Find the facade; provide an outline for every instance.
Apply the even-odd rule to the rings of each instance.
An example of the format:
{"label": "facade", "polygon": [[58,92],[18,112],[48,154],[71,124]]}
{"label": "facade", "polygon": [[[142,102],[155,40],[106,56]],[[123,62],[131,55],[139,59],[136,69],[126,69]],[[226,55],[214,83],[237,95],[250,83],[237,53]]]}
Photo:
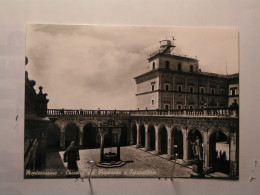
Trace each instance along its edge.
{"label": "facade", "polygon": [[209,107],[226,107],[231,105],[236,98],[238,101],[238,74],[232,75],[225,75],[203,72],[199,68],[198,59],[190,58],[185,56],[175,55],[172,51],[175,46],[171,44],[171,40],[164,40],[159,43],[161,43],[160,50],[150,55],[148,59],[149,63],[150,71],[134,78],[136,80],[137,88],[137,108],[141,110],[150,109],[154,110],[157,109],[161,110],[176,109],[189,109]]}

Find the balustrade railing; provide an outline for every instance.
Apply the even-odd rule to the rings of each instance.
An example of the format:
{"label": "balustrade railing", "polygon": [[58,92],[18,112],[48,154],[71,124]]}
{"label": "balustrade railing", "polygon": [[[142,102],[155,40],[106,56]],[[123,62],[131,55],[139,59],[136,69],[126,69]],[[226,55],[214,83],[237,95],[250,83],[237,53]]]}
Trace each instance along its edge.
{"label": "balustrade railing", "polygon": [[51,117],[52,116],[74,115],[91,116],[107,116],[111,115],[112,116],[119,115],[140,116],[174,116],[201,117],[199,116],[206,117],[210,117],[214,116],[223,117],[238,117],[238,108],[207,108],[203,109],[185,109],[163,110],[78,110],[56,109],[48,109],[47,112],[47,116]]}
{"label": "balustrade railing", "polygon": [[71,115],[81,115],[85,116],[96,115],[129,115],[130,112],[125,110],[76,110],[58,109],[48,109],[47,112],[47,116],[54,116]]}
{"label": "balustrade railing", "polygon": [[230,108],[207,108],[203,109],[185,109],[165,110],[140,110],[130,111],[130,115],[135,116],[192,116],[197,117],[201,116],[205,117],[209,116],[228,117],[238,117],[238,109]]}

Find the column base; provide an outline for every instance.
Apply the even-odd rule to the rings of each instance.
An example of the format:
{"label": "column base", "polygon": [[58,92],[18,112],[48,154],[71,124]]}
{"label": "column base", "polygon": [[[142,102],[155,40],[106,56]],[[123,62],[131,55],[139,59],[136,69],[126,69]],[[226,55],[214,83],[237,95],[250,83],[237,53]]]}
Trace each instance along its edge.
{"label": "column base", "polygon": [[134,142],[130,142],[130,145],[135,145],[135,143]]}
{"label": "column base", "polygon": [[141,145],[140,144],[136,144],[136,148],[141,148]]}
{"label": "column base", "polygon": [[160,155],[161,154],[158,150],[157,152],[156,150],[155,155]]}
{"label": "column base", "polygon": [[167,158],[166,159],[170,161],[170,160],[174,159],[174,155],[167,155]]}
{"label": "column base", "polygon": [[151,148],[149,147],[145,148],[144,151],[146,151],[146,152],[151,150]]}
{"label": "column base", "polygon": [[204,174],[208,174],[213,173],[213,167],[203,167],[203,172]]}

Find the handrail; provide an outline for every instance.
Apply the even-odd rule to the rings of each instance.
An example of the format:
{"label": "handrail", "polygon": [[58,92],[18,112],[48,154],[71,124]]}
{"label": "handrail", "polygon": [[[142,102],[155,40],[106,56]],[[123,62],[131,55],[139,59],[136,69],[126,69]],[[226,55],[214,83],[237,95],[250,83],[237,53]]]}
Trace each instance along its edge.
{"label": "handrail", "polygon": [[135,116],[192,116],[196,117],[201,116],[205,117],[208,116],[229,117],[238,117],[238,108],[234,108],[228,107],[230,108],[215,108],[193,109],[184,109],[162,110],[85,110],[79,109],[81,110],[61,109],[48,109],[47,112],[47,116],[57,116],[70,115],[75,116],[73,115],[92,116],[116,116],[120,115]]}

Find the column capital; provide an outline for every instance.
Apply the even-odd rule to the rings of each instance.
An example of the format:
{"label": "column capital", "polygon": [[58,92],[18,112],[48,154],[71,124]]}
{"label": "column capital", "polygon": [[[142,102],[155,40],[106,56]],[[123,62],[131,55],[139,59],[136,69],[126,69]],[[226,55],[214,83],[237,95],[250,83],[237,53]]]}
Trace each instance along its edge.
{"label": "column capital", "polygon": [[159,131],[159,125],[154,125],[155,131],[157,134]]}
{"label": "column capital", "polygon": [[168,135],[171,135],[172,128],[170,127],[172,126],[165,126],[167,131]]}
{"label": "column capital", "polygon": [[61,124],[60,127],[60,132],[65,132],[65,124]]}

